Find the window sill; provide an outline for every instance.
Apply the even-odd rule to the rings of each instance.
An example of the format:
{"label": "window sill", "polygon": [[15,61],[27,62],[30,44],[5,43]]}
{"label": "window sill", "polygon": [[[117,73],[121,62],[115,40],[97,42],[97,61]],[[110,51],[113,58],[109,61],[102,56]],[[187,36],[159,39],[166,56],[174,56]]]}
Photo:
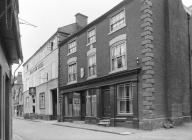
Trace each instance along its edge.
{"label": "window sill", "polygon": [[75,52],[71,53],[68,53],[67,56],[71,55],[72,54],[77,53]]}
{"label": "window sill", "polygon": [[69,85],[77,83],[77,81],[71,81],[73,82],[68,82],[67,85]]}
{"label": "window sill", "polygon": [[93,79],[98,77],[96,76],[98,75],[93,75],[95,76],[91,76],[86,79],[88,80]]}
{"label": "window sill", "polygon": [[116,115],[118,116],[116,117],[122,117],[129,116],[133,116],[133,113],[120,113]]}
{"label": "window sill", "polygon": [[123,71],[127,70],[127,67],[123,68],[109,72],[109,74],[111,74]]}
{"label": "window sill", "polygon": [[120,27],[114,30],[109,32],[108,35],[110,35],[115,32],[121,29],[126,27],[126,24],[125,24]]}
{"label": "window sill", "polygon": [[91,43],[87,43],[86,46],[89,46],[94,44],[95,43],[97,42],[95,41]]}

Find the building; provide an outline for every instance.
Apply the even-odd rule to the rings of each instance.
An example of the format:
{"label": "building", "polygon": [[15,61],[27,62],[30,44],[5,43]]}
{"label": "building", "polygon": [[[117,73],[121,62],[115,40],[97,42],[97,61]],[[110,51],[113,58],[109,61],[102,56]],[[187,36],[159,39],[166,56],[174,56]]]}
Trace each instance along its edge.
{"label": "building", "polygon": [[79,18],[87,18],[81,14],[77,14],[76,17],[76,23],[71,24],[60,28],[58,28],[57,32],[53,35],[23,64],[23,69],[24,73],[23,77],[24,83],[24,113],[26,118],[31,117],[48,120],[57,119],[57,114],[59,113],[58,98],[58,43],[65,38],[71,34],[75,32],[84,26],[84,23],[79,20]]}
{"label": "building", "polygon": [[71,121],[80,120],[86,123],[103,124],[113,126],[120,126],[144,129],[153,129],[172,124],[179,124],[184,121],[191,120],[191,88],[191,68],[190,55],[191,47],[189,38],[191,37],[188,22],[189,22],[188,15],[184,9],[181,0],[125,0],[89,24],[79,31],[70,36],[59,44],[59,95],[61,99],[60,110],[60,121]]}
{"label": "building", "polygon": [[16,116],[22,117],[23,115],[23,87],[22,76],[22,72],[18,72],[18,75],[12,80],[14,80],[13,82],[14,84],[12,88],[12,112],[13,116],[18,117]]}
{"label": "building", "polygon": [[10,1],[5,0],[1,0],[0,3],[0,139],[3,140],[11,140],[12,138],[12,111],[11,104],[12,106],[11,99],[11,85],[12,87],[11,81],[12,77],[11,73],[12,69],[11,67],[13,63],[19,63],[19,61],[23,59],[21,46],[20,37],[20,32],[18,20],[19,7],[18,0],[8,0]]}

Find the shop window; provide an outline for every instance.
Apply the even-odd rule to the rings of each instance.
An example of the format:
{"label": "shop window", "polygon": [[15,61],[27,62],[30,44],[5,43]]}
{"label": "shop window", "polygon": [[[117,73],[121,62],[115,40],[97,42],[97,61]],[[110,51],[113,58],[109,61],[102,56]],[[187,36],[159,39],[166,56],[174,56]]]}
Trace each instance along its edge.
{"label": "shop window", "polygon": [[44,109],[45,107],[45,93],[43,92],[39,94],[39,105],[40,109]]}
{"label": "shop window", "polygon": [[117,113],[120,114],[132,114],[133,112],[133,93],[132,89],[131,84],[119,84],[121,85],[117,85]]}
{"label": "shop window", "polygon": [[73,116],[77,116],[76,117],[80,116],[80,106],[81,108],[80,99],[80,94],[78,93],[73,93]]}
{"label": "shop window", "polygon": [[72,117],[72,101],[73,103],[71,94],[67,94],[64,96],[65,102],[65,116],[70,117]]}
{"label": "shop window", "polygon": [[86,116],[92,116],[96,117],[97,115],[97,102],[96,89],[92,89],[87,91],[86,100]]}

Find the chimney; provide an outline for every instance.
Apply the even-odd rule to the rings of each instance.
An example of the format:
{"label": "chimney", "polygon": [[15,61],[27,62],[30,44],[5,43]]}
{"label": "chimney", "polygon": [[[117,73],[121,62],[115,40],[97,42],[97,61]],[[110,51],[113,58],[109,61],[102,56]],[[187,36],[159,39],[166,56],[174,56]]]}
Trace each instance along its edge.
{"label": "chimney", "polygon": [[76,17],[76,21],[77,25],[81,27],[85,27],[87,25],[87,21],[88,17],[80,13],[78,13],[74,16]]}

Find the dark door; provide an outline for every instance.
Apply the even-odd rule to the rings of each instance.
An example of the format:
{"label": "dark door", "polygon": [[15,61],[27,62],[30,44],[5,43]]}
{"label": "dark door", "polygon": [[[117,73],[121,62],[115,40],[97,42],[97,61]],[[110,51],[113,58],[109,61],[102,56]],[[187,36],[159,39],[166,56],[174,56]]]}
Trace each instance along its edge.
{"label": "dark door", "polygon": [[102,92],[103,97],[102,95],[103,99],[103,117],[107,117],[106,118],[110,117],[111,112],[110,99],[110,90],[108,89],[103,89],[103,94]]}
{"label": "dark door", "polygon": [[57,89],[53,90],[52,91],[52,101],[53,109],[52,107],[53,111],[53,119],[57,119]]}
{"label": "dark door", "polygon": [[85,120],[86,112],[86,99],[85,92],[82,92],[81,95],[81,120]]}

